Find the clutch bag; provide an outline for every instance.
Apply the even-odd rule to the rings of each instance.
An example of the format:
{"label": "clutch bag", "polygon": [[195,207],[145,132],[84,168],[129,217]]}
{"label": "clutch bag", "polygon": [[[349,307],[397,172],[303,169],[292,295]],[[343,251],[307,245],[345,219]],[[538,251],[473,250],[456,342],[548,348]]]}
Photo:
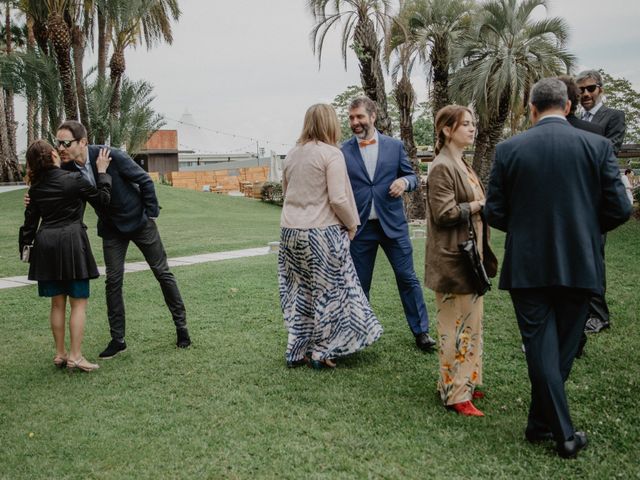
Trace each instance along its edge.
{"label": "clutch bag", "polygon": [[32,245],[25,245],[22,250],[21,257],[21,261],[27,263],[31,262],[30,261],[30,257],[31,253]]}

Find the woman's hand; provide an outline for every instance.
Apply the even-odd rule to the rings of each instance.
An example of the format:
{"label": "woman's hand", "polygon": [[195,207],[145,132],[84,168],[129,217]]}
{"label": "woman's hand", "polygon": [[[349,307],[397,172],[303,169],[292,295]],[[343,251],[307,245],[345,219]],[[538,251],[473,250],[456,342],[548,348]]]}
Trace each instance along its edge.
{"label": "woman's hand", "polygon": [[98,173],[106,173],[107,168],[108,168],[111,161],[110,152],[109,148],[101,148],[99,154],[97,158],[96,165]]}
{"label": "woman's hand", "polygon": [[356,234],[356,229],[352,230],[348,230],[348,236],[350,241],[352,241],[354,238]]}
{"label": "woman's hand", "polygon": [[484,198],[483,200],[479,201],[474,201],[470,203],[470,208],[471,214],[475,214],[481,211],[484,206],[485,202]]}

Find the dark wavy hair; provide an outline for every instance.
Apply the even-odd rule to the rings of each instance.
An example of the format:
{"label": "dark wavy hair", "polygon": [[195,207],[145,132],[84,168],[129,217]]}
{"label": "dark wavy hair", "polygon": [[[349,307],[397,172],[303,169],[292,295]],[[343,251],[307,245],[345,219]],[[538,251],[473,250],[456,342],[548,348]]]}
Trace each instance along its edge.
{"label": "dark wavy hair", "polygon": [[446,137],[443,131],[445,127],[450,127],[451,133],[455,132],[459,125],[462,121],[465,113],[469,113],[473,118],[473,112],[467,107],[456,105],[449,105],[442,108],[437,112],[435,122],[436,137],[435,154],[437,155],[446,143]]}
{"label": "dark wavy hair", "polygon": [[52,156],[54,149],[49,143],[44,140],[40,139],[33,142],[28,148],[26,153],[27,173],[27,182],[31,185],[38,183],[45,172],[57,167],[54,162]]}

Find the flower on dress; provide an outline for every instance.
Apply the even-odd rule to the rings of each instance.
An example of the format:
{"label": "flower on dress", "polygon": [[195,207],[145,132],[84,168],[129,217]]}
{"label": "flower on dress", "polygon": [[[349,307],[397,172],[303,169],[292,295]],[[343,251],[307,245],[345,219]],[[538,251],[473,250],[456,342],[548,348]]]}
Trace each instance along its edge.
{"label": "flower on dress", "polygon": [[449,374],[448,372],[444,372],[444,383],[448,385],[453,383],[453,379]]}

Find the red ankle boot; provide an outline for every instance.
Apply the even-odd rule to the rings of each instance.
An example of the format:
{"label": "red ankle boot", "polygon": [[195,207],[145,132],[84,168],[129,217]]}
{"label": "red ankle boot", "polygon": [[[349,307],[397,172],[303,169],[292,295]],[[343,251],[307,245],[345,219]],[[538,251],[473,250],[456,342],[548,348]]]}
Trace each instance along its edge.
{"label": "red ankle boot", "polygon": [[467,401],[458,403],[450,405],[449,404],[449,408],[453,409],[459,414],[466,416],[473,416],[482,417],[485,415],[481,411],[476,408],[471,401]]}
{"label": "red ankle boot", "polygon": [[472,395],[472,398],[475,399],[481,399],[485,398],[485,393],[479,390],[475,390]]}

